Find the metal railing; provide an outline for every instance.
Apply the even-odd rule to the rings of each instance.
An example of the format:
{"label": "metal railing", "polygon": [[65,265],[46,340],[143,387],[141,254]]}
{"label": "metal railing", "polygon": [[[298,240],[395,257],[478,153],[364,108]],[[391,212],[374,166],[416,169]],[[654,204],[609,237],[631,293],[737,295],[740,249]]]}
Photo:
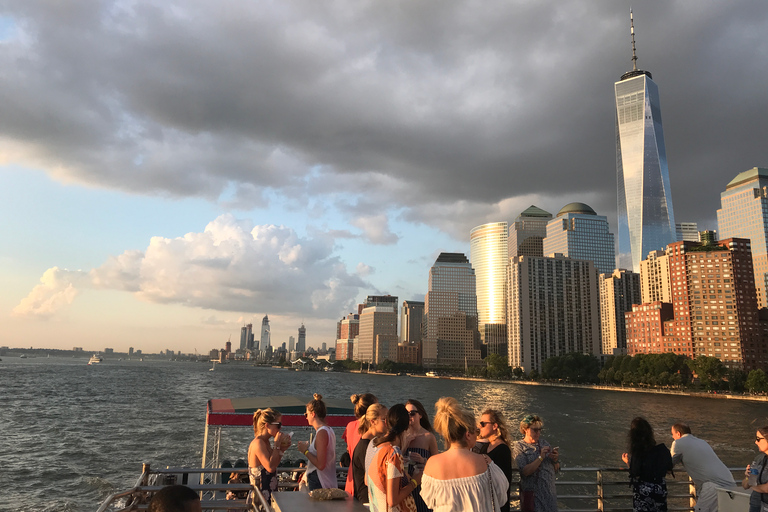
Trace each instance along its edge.
{"label": "metal railing", "polygon": [[[131,512],[145,509],[152,495],[165,485],[184,484],[200,493],[203,510],[238,509],[252,511],[272,512],[271,504],[267,503],[260,492],[255,492],[249,483],[232,484],[221,482],[223,474],[248,473],[248,468],[170,468],[152,470],[145,463],[142,473],[132,489],[108,496],[97,512]],[[632,512],[632,493],[626,468],[576,467],[561,468],[556,484],[558,508],[572,512]],[[668,511],[693,511],[695,504],[693,483],[683,469],[676,469],[673,475],[667,476],[668,500]],[[278,467],[279,491],[292,491],[298,487],[298,476],[306,468]],[[520,511],[519,473],[514,470],[512,484],[510,488],[511,511]],[[242,494],[248,492],[252,499],[226,499],[227,491]],[[338,471],[340,487],[343,487],[347,469],[339,467]],[[744,468],[728,468],[740,478]]]}

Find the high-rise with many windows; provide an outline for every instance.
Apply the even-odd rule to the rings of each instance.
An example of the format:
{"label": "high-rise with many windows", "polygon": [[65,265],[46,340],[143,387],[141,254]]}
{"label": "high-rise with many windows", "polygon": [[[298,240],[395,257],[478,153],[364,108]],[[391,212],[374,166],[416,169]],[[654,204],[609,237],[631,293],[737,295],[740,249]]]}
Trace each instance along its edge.
{"label": "high-rise with many windows", "polygon": [[522,256],[511,258],[507,275],[507,288],[509,357],[508,361],[511,368],[520,367],[526,372],[533,370],[540,371],[547,358],[574,352],[599,356],[601,352],[601,335],[598,276],[592,261],[572,259],[559,255],[555,257],[534,257]]}
{"label": "high-rise with many windows", "polygon": [[508,253],[509,257],[516,257],[522,255],[542,257],[544,255],[543,250],[543,241],[546,236],[546,230],[547,224],[552,218],[552,214],[533,205],[531,205],[518,216],[514,223],[510,225],[509,234]]}
{"label": "high-rise with many windows", "polygon": [[474,270],[463,253],[441,253],[430,271],[428,291],[425,298],[425,309],[426,337],[422,342],[422,361],[424,366],[431,367],[442,365],[476,365],[482,362],[480,337],[477,325],[476,279]]}
{"label": "high-rise with many windows", "polygon": [[626,336],[625,313],[632,310],[632,304],[640,304],[641,300],[640,285],[640,276],[634,272],[623,269],[615,269],[612,274],[601,274],[599,278],[602,354],[613,355],[626,354]]}
{"label": "high-rise with many windows", "polygon": [[599,273],[612,273],[615,267],[615,255],[614,236],[609,231],[607,217],[597,215],[593,209],[586,204],[577,202],[565,205],[547,225],[547,235],[543,242],[544,256],[550,256],[556,253],[575,259],[589,260],[593,262],[595,267]]}
{"label": "high-rise with many windows", "polygon": [[298,339],[296,347],[296,351],[299,353],[302,353],[306,351],[306,329],[303,322],[298,330]]}
{"label": "high-rise with many windows", "polygon": [[639,272],[640,262],[650,251],[662,249],[676,240],[676,233],[658,90],[650,72],[637,69],[633,20],[630,11],[633,55],[633,70],[623,74],[615,86],[617,187],[618,195],[618,209],[619,267]]}
{"label": "high-rise with many windows", "polygon": [[508,222],[495,222],[481,225],[472,229],[470,233],[470,262],[475,272],[478,316],[478,328],[483,342],[487,347],[487,352],[501,355],[507,357],[505,288],[505,275],[508,262]]}
{"label": "high-rise with many windows", "polygon": [[718,234],[720,238],[726,238],[737,237],[750,239],[754,269],[754,278],[758,302],[761,307],[768,307],[768,298],[766,298],[766,282],[768,278],[768,169],[756,167],[739,174],[726,186],[726,190],[721,193],[721,208],[717,210],[718,228]]}
{"label": "high-rise with many windows", "polygon": [[260,343],[258,347],[255,348],[258,350],[266,350],[266,347],[271,346],[271,334],[269,322],[268,315],[264,315],[262,322],[260,339]]}

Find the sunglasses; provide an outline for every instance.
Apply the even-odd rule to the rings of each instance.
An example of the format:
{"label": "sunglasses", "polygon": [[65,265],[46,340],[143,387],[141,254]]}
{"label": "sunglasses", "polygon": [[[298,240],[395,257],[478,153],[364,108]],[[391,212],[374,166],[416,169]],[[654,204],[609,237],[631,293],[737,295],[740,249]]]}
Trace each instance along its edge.
{"label": "sunglasses", "polygon": [[409,416],[413,417],[414,416],[419,413],[417,412],[419,411],[413,410],[408,412]]}
{"label": "sunglasses", "polygon": [[479,422],[478,422],[481,428],[486,427],[484,426],[489,425],[493,423],[491,422],[487,422],[481,421]]}
{"label": "sunglasses", "polygon": [[282,426],[282,422],[272,422],[274,423],[270,423],[270,425],[275,425],[279,430]]}
{"label": "sunglasses", "polygon": [[767,439],[764,437],[756,437],[755,440],[756,443],[759,443],[761,441]]}
{"label": "sunglasses", "polygon": [[304,415],[305,418],[308,418],[309,412],[305,412]]}

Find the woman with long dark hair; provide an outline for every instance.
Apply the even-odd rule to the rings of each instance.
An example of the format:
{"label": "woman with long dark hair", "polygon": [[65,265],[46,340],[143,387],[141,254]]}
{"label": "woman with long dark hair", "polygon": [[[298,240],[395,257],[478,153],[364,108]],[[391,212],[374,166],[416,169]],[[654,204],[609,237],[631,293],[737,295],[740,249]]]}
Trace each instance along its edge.
{"label": "woman with long dark hair", "polygon": [[641,417],[636,417],[632,420],[628,436],[628,452],[622,455],[622,459],[629,467],[629,474],[633,492],[633,511],[638,512],[667,512],[667,498],[666,475],[674,467],[669,449],[662,443],[657,444],[654,435],[653,429],[647,420]]}
{"label": "woman with long dark hair", "polygon": [[369,493],[369,507],[372,512],[416,512],[416,507],[411,492],[419,486],[421,479],[421,472],[417,471],[410,477],[404,467],[404,461],[401,451],[406,437],[409,424],[409,416],[406,407],[402,404],[397,404],[388,409],[387,422],[389,429],[385,435],[375,438],[371,443],[379,448],[367,472],[367,477]]}
{"label": "woman with long dark hair", "polygon": [[[417,466],[423,471],[426,460],[431,456],[439,453],[436,439],[427,413],[421,402],[415,399],[409,399],[405,405],[409,415],[408,439],[408,443],[405,449],[405,458],[413,464],[409,466],[412,474]],[[425,512],[429,511],[420,494],[420,487],[412,492],[418,512]]]}
{"label": "woman with long dark hair", "polygon": [[[486,453],[491,459],[504,473],[511,485],[512,469],[512,452],[510,446],[509,432],[505,421],[500,412],[494,409],[486,409],[482,414],[478,423],[479,429],[479,437],[485,441],[483,448],[479,453]],[[501,512],[509,512],[510,508],[509,499],[505,504],[501,506]]]}

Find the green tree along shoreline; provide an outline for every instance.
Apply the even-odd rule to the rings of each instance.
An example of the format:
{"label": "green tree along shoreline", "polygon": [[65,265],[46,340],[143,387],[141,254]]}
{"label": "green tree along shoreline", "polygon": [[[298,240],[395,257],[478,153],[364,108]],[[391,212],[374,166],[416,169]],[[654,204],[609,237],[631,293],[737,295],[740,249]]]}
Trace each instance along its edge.
{"label": "green tree along shoreline", "polygon": [[[698,391],[728,391],[733,393],[768,394],[768,376],[764,370],[758,369],[749,372],[728,368],[717,358],[705,356],[690,359],[686,356],[672,353],[607,356],[604,365],[594,356],[574,352],[546,359],[540,373],[534,370],[526,374],[523,369],[509,367],[505,358],[497,354],[490,355],[484,359],[485,365],[465,368],[459,367],[442,367],[436,370],[439,374],[449,376],[462,376],[495,380],[519,380],[587,384],[597,384],[644,388]],[[386,360],[374,368],[372,364],[370,369],[387,373],[424,373],[424,368],[418,365],[398,363]],[[357,361],[337,361],[334,368],[339,371],[368,369]]]}

